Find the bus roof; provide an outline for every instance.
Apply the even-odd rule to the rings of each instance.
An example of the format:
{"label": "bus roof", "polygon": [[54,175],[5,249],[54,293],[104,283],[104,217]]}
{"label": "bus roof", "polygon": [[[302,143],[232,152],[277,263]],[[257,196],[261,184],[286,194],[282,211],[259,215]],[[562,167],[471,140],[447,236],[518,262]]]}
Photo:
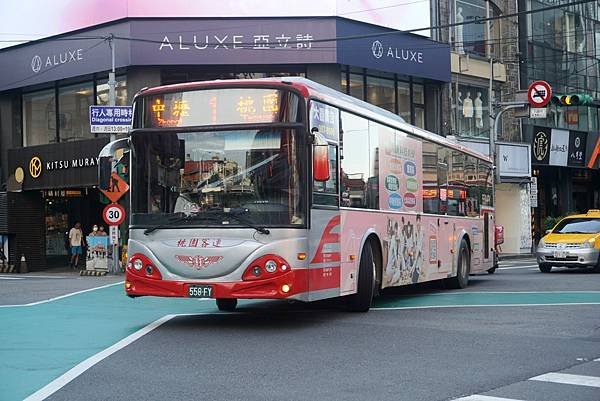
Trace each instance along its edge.
{"label": "bus roof", "polygon": [[270,86],[283,86],[290,89],[290,86],[306,98],[313,98],[356,113],[373,120],[425,139],[463,152],[492,163],[491,158],[474,150],[439,135],[412,125],[399,116],[393,113],[366,102],[340,92],[311,80],[301,77],[276,77],[274,78],[222,80],[191,82],[143,89],[135,95],[134,101],[139,96],[144,96],[169,92],[189,91],[220,87],[226,87],[247,86],[251,87]]}

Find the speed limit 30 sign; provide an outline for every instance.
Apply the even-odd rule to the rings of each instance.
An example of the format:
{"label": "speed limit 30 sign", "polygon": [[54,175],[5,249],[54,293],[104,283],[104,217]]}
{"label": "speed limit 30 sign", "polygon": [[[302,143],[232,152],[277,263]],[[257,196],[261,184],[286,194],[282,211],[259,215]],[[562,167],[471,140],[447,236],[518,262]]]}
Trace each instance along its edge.
{"label": "speed limit 30 sign", "polygon": [[106,223],[110,226],[115,225],[120,225],[125,219],[125,209],[119,204],[114,203],[106,206],[103,211],[103,218]]}

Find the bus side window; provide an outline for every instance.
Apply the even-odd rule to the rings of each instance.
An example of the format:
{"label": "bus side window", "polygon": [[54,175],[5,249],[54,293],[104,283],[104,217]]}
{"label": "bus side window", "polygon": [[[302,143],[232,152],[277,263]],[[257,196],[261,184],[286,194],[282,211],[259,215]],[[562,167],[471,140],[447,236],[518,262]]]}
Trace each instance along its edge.
{"label": "bus side window", "polygon": [[423,209],[424,213],[438,214],[440,211],[440,204],[438,180],[438,158],[437,151],[438,145],[434,143],[424,140],[422,149],[423,179]]}

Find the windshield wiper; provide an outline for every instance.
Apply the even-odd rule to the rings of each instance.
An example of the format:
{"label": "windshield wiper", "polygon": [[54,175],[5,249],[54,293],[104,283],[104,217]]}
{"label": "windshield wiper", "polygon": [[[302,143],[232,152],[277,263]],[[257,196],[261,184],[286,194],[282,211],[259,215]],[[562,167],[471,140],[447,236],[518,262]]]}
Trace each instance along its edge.
{"label": "windshield wiper", "polygon": [[176,217],[172,217],[168,219],[168,223],[164,223],[153,226],[145,229],[143,234],[147,235],[156,230],[164,228],[170,227],[179,222],[185,221],[189,221],[200,220],[208,216],[198,214],[183,214]]}
{"label": "windshield wiper", "polygon": [[230,209],[226,208],[223,210],[210,210],[189,215],[184,214],[180,216],[170,218],[168,223],[164,223],[150,227],[144,230],[144,234],[147,235],[159,229],[170,227],[180,222],[186,222],[200,220],[207,218],[213,218],[217,216],[227,217],[231,217],[237,221],[261,233],[268,235],[271,232],[267,229],[254,224],[240,215],[249,211],[246,209]]}
{"label": "windshield wiper", "polygon": [[223,216],[232,217],[239,222],[247,226],[256,230],[257,231],[266,235],[270,234],[270,230],[255,224],[250,221],[242,216],[242,214],[248,213],[248,209],[240,208],[225,208],[222,210],[216,210],[215,212]]}

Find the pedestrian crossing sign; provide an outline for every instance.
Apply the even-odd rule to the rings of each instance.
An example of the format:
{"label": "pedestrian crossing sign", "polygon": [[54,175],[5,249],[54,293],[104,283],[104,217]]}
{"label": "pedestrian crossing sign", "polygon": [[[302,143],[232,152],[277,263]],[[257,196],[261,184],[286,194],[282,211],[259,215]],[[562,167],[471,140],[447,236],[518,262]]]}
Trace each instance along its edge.
{"label": "pedestrian crossing sign", "polygon": [[129,190],[129,186],[126,181],[121,178],[116,172],[112,172],[111,176],[109,180],[109,187],[105,190],[101,188],[101,192],[112,202],[115,203]]}

